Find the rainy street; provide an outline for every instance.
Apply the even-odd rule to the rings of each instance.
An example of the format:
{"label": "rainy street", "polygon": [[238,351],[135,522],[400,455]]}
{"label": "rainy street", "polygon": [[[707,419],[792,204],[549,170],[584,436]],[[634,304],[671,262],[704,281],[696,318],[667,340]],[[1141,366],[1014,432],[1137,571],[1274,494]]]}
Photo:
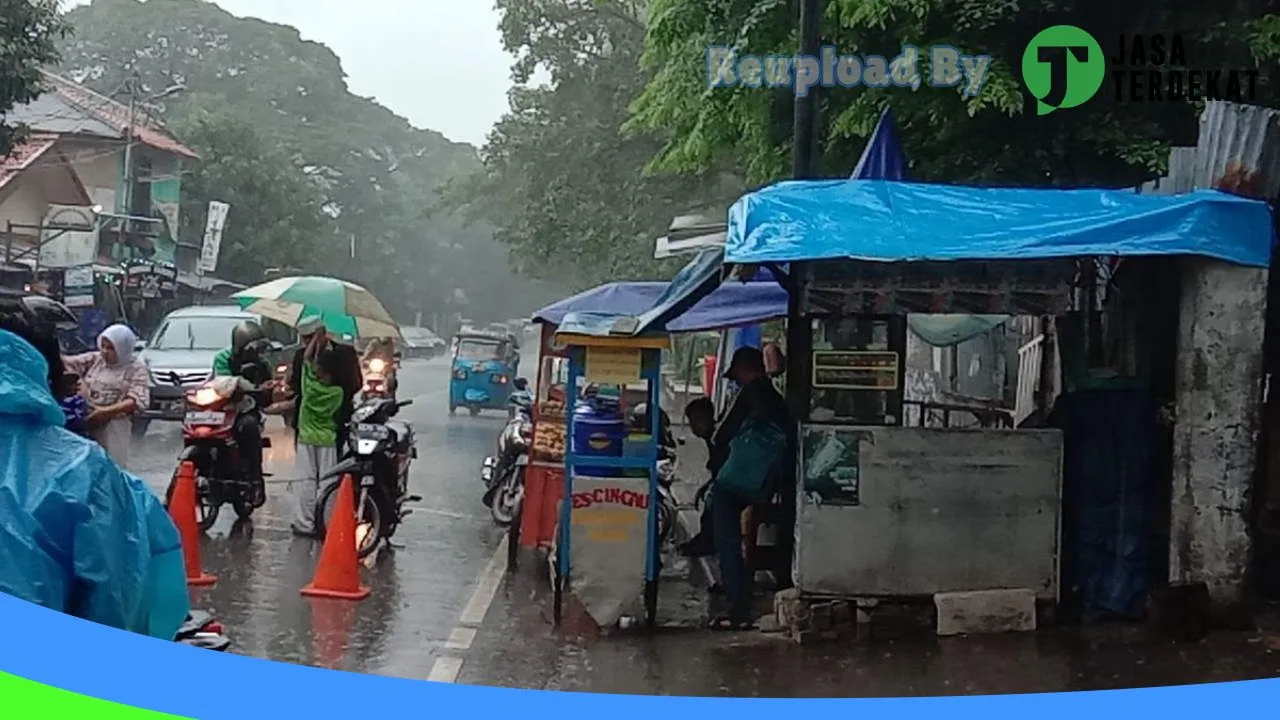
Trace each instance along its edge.
{"label": "rainy street", "polygon": [[[219,579],[215,588],[193,591],[193,607],[213,610],[233,639],[235,652],[275,660],[411,678],[428,678],[441,648],[450,643],[450,637],[502,537],[480,501],[479,462],[493,447],[505,415],[496,411],[473,418],[462,412],[451,418],[447,414],[448,358],[406,361],[400,376],[400,398],[414,400],[399,417],[413,424],[418,434],[418,458],[412,466],[411,491],[424,497],[393,538],[400,549],[380,553],[375,566],[364,574],[373,596],[358,604],[304,599],[298,592],[311,578],[319,546],[311,540],[294,538],[288,526],[290,508],[284,483],[293,459],[292,435],[279,418],[269,418],[267,432],[273,443],[266,456],[269,501],[246,525],[238,526],[230,506],[225,506],[204,547],[204,568]],[[175,423],[153,423],[141,446],[135,447],[134,470],[158,493],[165,491],[181,446],[180,427]],[[526,356],[524,367],[533,367],[533,359]]]}
{"label": "rainy street", "polygon": [[[651,694],[830,697],[996,693],[1115,688],[1280,676],[1280,632],[1217,633],[1201,644],[1179,645],[1145,640],[1140,628],[1105,625],[1085,632],[1051,628],[1033,635],[978,638],[877,637],[852,647],[798,646],[777,635],[671,631],[651,636],[565,637],[552,628],[545,575],[526,562],[514,576],[504,576],[503,534],[493,526],[480,500],[479,462],[492,447],[503,420],[502,413],[447,416],[448,361],[407,361],[401,375],[401,395],[415,402],[401,413],[418,431],[419,458],[414,464],[411,490],[424,498],[396,535],[397,551],[383,552],[363,576],[373,595],[360,603],[303,599],[298,590],[311,579],[319,547],[310,540],[293,538],[288,526],[289,507],[282,482],[292,457],[291,436],[276,417],[268,425],[275,446],[267,451],[271,498],[249,525],[237,526],[228,507],[204,545],[204,567],[219,579],[215,588],[193,591],[193,606],[211,610],[223,621],[235,652],[273,660],[416,679],[527,688]],[[136,469],[157,492],[163,492],[181,444],[178,425],[155,423],[136,452]],[[526,355],[521,367],[533,368],[533,358]]]}

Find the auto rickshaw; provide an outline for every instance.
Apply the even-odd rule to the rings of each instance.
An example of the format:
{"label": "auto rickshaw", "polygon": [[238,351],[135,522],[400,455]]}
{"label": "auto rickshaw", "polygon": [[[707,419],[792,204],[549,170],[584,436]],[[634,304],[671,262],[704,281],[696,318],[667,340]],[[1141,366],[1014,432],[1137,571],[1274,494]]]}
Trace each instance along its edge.
{"label": "auto rickshaw", "polygon": [[454,337],[449,399],[449,409],[451,416],[461,407],[466,407],[473,417],[486,409],[506,410],[509,397],[512,390],[512,382],[518,370],[517,364],[518,354],[511,346],[509,339],[500,334],[465,330]]}

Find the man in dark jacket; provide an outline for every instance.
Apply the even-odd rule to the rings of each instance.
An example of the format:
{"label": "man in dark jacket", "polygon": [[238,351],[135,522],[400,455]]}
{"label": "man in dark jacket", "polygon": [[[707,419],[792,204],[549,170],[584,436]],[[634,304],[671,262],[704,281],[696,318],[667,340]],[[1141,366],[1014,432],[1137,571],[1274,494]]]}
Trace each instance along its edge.
{"label": "man in dark jacket", "polygon": [[[330,337],[326,342],[336,357],[338,371],[334,379],[337,384],[342,386],[344,391],[344,400],[336,417],[338,432],[338,449],[339,455],[345,445],[347,426],[354,409],[354,399],[363,386],[363,380],[360,357],[355,348],[350,345],[336,342]],[[315,334],[326,332],[320,317],[312,316],[301,321],[297,328],[303,346],[293,355],[289,388],[295,399],[299,399],[302,386],[303,356],[306,348]],[[292,427],[298,427],[298,414],[302,402],[295,402],[290,409]]]}
{"label": "man in dark jacket", "polygon": [[[709,455],[708,469],[712,477],[698,492],[697,498],[700,502],[713,488],[716,475],[728,457],[731,442],[747,418],[758,413],[783,428],[788,427],[788,413],[785,400],[777,391],[766,372],[762,351],[753,347],[742,347],[736,351],[724,376],[738,384],[740,388],[729,410],[722,418],[708,441]],[[710,504],[704,507],[699,533],[680,547],[681,553],[690,556],[708,556],[714,553],[710,515]],[[695,418],[689,417],[691,424]]]}

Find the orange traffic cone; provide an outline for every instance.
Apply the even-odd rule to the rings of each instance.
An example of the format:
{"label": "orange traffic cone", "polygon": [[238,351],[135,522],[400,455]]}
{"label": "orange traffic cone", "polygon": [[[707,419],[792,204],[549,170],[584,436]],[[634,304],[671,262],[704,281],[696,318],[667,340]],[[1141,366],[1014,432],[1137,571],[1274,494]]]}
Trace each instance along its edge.
{"label": "orange traffic cone", "polygon": [[363,600],[371,594],[370,588],[360,585],[359,563],[356,542],[356,518],[353,477],[349,474],[342,476],[341,484],[313,581],[301,590],[303,596],[350,600]]}
{"label": "orange traffic cone", "polygon": [[201,534],[196,519],[196,474],[194,464],[188,460],[180,464],[168,510],[180,534],[188,585],[200,587],[211,586],[216,583],[216,577],[204,573],[201,568],[201,550],[200,546]]}

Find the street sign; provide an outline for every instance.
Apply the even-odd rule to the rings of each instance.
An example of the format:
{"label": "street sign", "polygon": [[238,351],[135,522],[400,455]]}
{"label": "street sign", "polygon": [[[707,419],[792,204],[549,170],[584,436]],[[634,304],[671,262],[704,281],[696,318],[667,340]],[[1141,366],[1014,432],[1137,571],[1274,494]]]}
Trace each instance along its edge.
{"label": "street sign", "polygon": [[208,208],[206,226],[203,239],[198,269],[203,273],[213,273],[216,269],[220,248],[221,239],[230,205],[217,201],[210,201]]}
{"label": "street sign", "polygon": [[61,205],[50,205],[41,229],[39,253],[39,265],[44,268],[61,269],[93,264],[97,260],[98,245],[97,219],[91,207]]}

